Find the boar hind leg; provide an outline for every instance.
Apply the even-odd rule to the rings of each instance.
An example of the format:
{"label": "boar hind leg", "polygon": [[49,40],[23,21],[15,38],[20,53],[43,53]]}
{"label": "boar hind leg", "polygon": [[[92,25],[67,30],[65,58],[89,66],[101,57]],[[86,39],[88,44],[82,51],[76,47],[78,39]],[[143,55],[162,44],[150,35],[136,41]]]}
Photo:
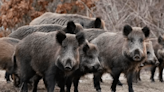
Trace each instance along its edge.
{"label": "boar hind leg", "polygon": [[[119,79],[117,85],[122,86],[123,85]],[[114,77],[112,73],[111,75],[114,80]]]}
{"label": "boar hind leg", "polygon": [[5,73],[5,78],[7,82],[10,82],[10,75],[11,75],[7,70]]}
{"label": "boar hind leg", "polygon": [[34,83],[33,88],[33,92],[37,92],[37,86],[39,82],[42,77],[38,75],[35,75],[33,78]]}
{"label": "boar hind leg", "polygon": [[103,78],[102,80],[103,72],[99,73],[101,74],[100,82],[104,83],[103,82]]}
{"label": "boar hind leg", "polygon": [[133,75],[132,81],[135,83],[139,82],[138,81],[138,71],[136,71]]}
{"label": "boar hind leg", "polygon": [[22,92],[28,92],[28,87],[27,82],[23,82],[21,88],[22,86],[21,91]]}
{"label": "boar hind leg", "polygon": [[161,66],[159,66],[159,79],[162,83],[163,81],[163,76],[162,78],[163,71],[163,67]]}
{"label": "boar hind leg", "polygon": [[141,79],[140,75],[141,69],[137,72],[137,80],[141,81]]}
{"label": "boar hind leg", "polygon": [[27,67],[25,68],[21,68],[21,72],[20,79],[21,83],[20,81],[22,87],[21,91],[22,90],[21,92],[28,92],[28,84],[30,80],[35,74],[35,73],[29,66],[28,70]]}
{"label": "boar hind leg", "polygon": [[94,79],[93,77],[94,82],[93,80],[94,84],[94,88],[95,87],[97,92],[101,92],[100,82],[102,74],[103,73],[96,72],[98,73],[94,73]]}
{"label": "boar hind leg", "polygon": [[28,92],[28,85],[29,81],[33,76],[35,73],[34,72],[30,72],[31,74],[26,73],[25,75],[25,73],[21,75],[23,76],[20,77],[21,82],[19,82],[23,85],[21,85],[22,87],[21,92]]}
{"label": "boar hind leg", "polygon": [[153,66],[151,69],[151,75],[150,79],[153,83],[155,80],[154,79],[155,69],[156,71],[156,66]]}
{"label": "boar hind leg", "polygon": [[112,92],[116,92],[116,85],[118,84],[120,73],[121,75],[121,69],[115,68],[113,68],[112,71],[113,81],[111,87]]}
{"label": "boar hind leg", "polygon": [[117,85],[122,86],[123,85],[119,79]]}
{"label": "boar hind leg", "polygon": [[24,77],[23,79],[22,77],[20,78],[21,82],[21,92],[28,92],[28,87],[29,79],[31,78]]}

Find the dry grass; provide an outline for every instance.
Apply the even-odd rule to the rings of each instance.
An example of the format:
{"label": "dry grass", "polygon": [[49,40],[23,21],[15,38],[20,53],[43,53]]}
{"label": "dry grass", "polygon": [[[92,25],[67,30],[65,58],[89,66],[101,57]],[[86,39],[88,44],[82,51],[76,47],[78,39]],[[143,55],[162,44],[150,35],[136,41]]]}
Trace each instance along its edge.
{"label": "dry grass", "polygon": [[148,26],[151,30],[152,35],[150,36],[154,37],[164,33],[163,28],[164,30],[164,14],[163,16],[164,8],[164,1],[162,0],[100,0],[100,1],[96,3],[96,5],[92,10],[96,16],[100,16],[104,19],[108,30],[111,31],[116,31],[121,30],[124,25],[127,24],[134,26],[145,27],[143,26]]}
{"label": "dry grass", "polygon": [[[98,16],[105,20],[106,26],[109,32],[110,31],[118,31],[122,29],[125,24],[129,24],[129,25],[142,27],[147,26],[151,29],[151,36],[154,37],[155,37],[164,33],[163,28],[164,30],[164,0],[91,0],[96,3],[95,4],[93,7],[87,7],[87,3],[86,3],[81,0],[49,0],[47,6],[45,7],[46,11],[55,12],[57,8],[57,6],[61,4],[70,3],[75,1],[79,1],[80,2],[84,5],[85,9],[77,9],[77,11],[71,13],[77,13],[88,16],[92,17],[96,17]],[[30,22],[31,19],[24,17],[25,19],[22,20],[29,20],[22,23],[18,23],[22,25],[15,25],[15,27],[9,29],[12,30],[13,30],[23,25],[27,24],[29,23],[24,23],[25,22]],[[40,0],[33,0],[34,3]],[[39,7],[32,6],[35,7],[36,9]],[[2,2],[0,2],[1,6],[2,4]],[[70,13],[72,12],[67,12]],[[43,1],[45,0],[41,0]]]}

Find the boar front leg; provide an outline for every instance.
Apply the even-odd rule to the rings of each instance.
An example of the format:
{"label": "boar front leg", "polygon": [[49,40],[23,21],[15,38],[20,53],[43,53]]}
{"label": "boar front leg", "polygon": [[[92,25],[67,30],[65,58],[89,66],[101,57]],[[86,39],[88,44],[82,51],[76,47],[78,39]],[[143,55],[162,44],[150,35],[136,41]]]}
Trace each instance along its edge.
{"label": "boar front leg", "polygon": [[154,75],[156,70],[156,66],[153,66],[151,69],[151,75],[150,79],[153,83],[155,80],[154,79]]}
{"label": "boar front leg", "polygon": [[98,72],[96,73],[94,73],[94,79],[93,77],[94,82],[93,80],[94,84],[94,88],[95,87],[97,92],[101,92],[100,82],[102,74],[103,73]]}
{"label": "boar front leg", "polygon": [[163,82],[163,66],[160,65],[159,68],[159,78],[160,82]]}
{"label": "boar front leg", "polygon": [[49,69],[46,73],[44,77],[43,76],[43,80],[47,89],[47,92],[54,92],[55,85],[56,81],[55,80],[56,70],[54,69]]}
{"label": "boar front leg", "polygon": [[127,80],[129,92],[134,92],[132,84],[133,72],[129,72],[127,75]]}

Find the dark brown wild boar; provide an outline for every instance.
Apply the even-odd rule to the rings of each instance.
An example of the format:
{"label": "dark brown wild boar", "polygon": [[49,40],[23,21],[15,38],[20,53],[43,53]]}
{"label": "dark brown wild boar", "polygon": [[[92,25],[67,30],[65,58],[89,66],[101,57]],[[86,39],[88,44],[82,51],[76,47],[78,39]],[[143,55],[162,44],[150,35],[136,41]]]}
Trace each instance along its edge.
{"label": "dark brown wild boar", "polygon": [[91,43],[95,44],[98,48],[100,52],[99,57],[102,68],[103,66],[103,70],[102,72],[98,72],[94,74],[94,87],[96,88],[97,92],[101,92],[100,84],[100,80],[102,73],[107,72],[111,74],[114,80],[113,80],[111,88],[112,92],[115,92],[116,90],[116,86],[118,82],[119,77],[122,72],[125,73],[126,77],[127,77],[127,81],[129,89],[129,92],[133,92],[132,81],[133,74],[135,70],[146,58],[146,46],[145,41],[149,35],[149,28],[147,27],[142,28],[138,27],[132,27],[128,25],[125,25],[123,29],[123,35],[118,33],[106,32],[98,36],[98,37],[91,41]]}
{"label": "dark brown wild boar", "polygon": [[83,28],[80,24],[76,23],[76,25],[73,21],[69,21],[67,24],[67,26],[65,27],[62,26],[57,24],[49,24],[35,25],[31,25],[23,26],[19,28],[15,31],[9,35],[9,37],[16,38],[21,40],[22,39],[28,35],[33,33],[35,32],[39,32],[37,31],[42,32],[50,32],[54,31],[61,30],[67,33],[71,33],[74,34],[78,32],[83,30]]}
{"label": "dark brown wild boar", "polygon": [[100,35],[101,34],[108,31],[105,31],[107,30],[93,28],[88,28],[90,29],[84,29],[83,31],[85,35],[86,38],[89,42]]}
{"label": "dark brown wild boar", "polygon": [[[148,39],[145,43],[146,43],[146,52],[147,52],[145,61],[143,61],[143,62],[136,70],[134,74],[133,80],[134,82],[138,82],[139,79],[141,82],[140,73],[141,69],[149,68],[153,66],[157,66],[159,63],[159,62],[156,56],[154,51],[152,42]],[[119,80],[118,85],[122,85],[122,84]]]}
{"label": "dark brown wild boar", "polygon": [[155,56],[156,55],[158,60],[160,64],[158,66],[153,66],[151,70],[151,77],[150,78],[152,82],[156,81],[154,79],[154,75],[156,68],[157,67],[158,67],[159,71],[159,77],[158,75],[159,81],[163,82],[163,75],[164,61],[164,36],[160,36],[157,38],[151,39],[152,43],[153,43],[153,47],[155,52]]}
{"label": "dark brown wild boar", "polygon": [[85,28],[95,28],[106,29],[105,24],[105,22],[101,19],[97,17],[98,18],[91,18],[84,16],[76,14],[61,14],[55,13],[47,12],[37,18],[35,18],[35,19],[31,21],[30,25],[34,25],[47,24],[58,24],[64,26],[66,26],[67,22],[70,21],[75,21],[73,22],[78,23],[80,24]]}
{"label": "dark brown wild boar", "polygon": [[141,69],[149,68],[153,66],[158,66],[159,64],[159,62],[156,56],[154,51],[152,42],[149,40],[147,41],[146,42],[146,49],[147,55],[146,53],[147,57],[146,60],[140,65],[142,66],[139,66],[135,74],[134,75],[134,82],[137,82],[139,79],[141,82],[140,73]]}
{"label": "dark brown wild boar", "polygon": [[[20,80],[23,86],[22,87],[21,91],[26,92],[28,91],[28,87],[27,85],[29,81],[33,76],[37,75],[38,77],[33,86],[37,86],[37,84],[42,77],[43,79],[48,92],[52,92],[54,91],[54,87],[58,79],[63,79],[63,83],[64,81],[64,77],[68,76],[79,67],[79,50],[80,46],[84,43],[85,39],[84,35],[81,31],[75,35],[76,34],[66,34],[62,31],[57,31],[55,32],[46,33],[40,32],[36,32],[26,37],[22,40],[19,43],[16,48],[14,56],[14,69],[20,78]],[[38,89],[33,89],[34,92]]]}

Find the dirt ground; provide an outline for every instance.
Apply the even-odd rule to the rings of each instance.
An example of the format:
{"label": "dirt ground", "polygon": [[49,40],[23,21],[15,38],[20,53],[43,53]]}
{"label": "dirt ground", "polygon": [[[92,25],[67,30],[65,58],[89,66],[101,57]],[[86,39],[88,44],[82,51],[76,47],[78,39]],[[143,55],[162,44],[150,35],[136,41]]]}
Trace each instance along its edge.
{"label": "dirt ground", "polygon": [[[155,75],[155,82],[151,82],[149,79],[150,75],[150,72],[145,70],[141,72],[141,79],[143,80],[137,83],[133,83],[133,87],[135,92],[164,92],[164,83],[159,82],[158,80],[157,73]],[[92,75],[88,75],[82,78],[81,79],[79,85],[79,92],[96,92],[96,91],[93,86]],[[11,81],[11,83],[6,83],[6,81],[4,79],[4,73],[5,73],[4,71],[0,71],[0,92],[20,92],[20,90],[19,89],[14,87]],[[102,92],[111,92],[110,89],[111,84],[112,80],[110,76],[111,75],[105,74],[103,77],[103,81],[105,82],[101,83]],[[117,92],[128,92],[128,87],[126,81],[126,79],[125,79],[123,74],[121,74],[120,80],[123,84],[123,86],[117,86]],[[38,92],[46,92],[45,86],[44,85],[42,81],[39,84],[38,88]],[[57,87],[55,87],[55,92],[59,92],[59,88]],[[73,92],[73,87],[71,89],[72,91],[70,92]]]}

